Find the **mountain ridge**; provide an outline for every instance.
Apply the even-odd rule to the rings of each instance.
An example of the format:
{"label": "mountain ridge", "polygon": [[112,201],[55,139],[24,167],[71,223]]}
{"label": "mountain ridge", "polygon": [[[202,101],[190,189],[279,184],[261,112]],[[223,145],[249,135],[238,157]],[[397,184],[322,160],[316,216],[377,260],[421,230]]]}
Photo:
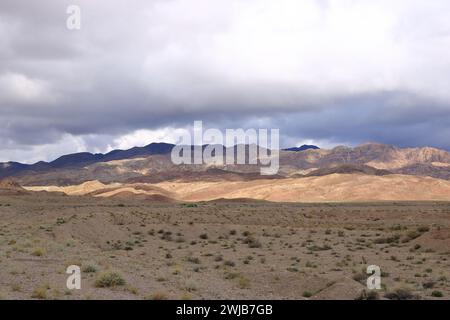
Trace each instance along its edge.
{"label": "mountain ridge", "polygon": [[[169,180],[178,180],[193,181],[203,179],[210,181],[220,179],[230,181],[259,179],[260,165],[246,165],[228,164],[212,166],[207,164],[193,165],[176,165],[172,163],[170,156],[174,144],[162,143],[152,143],[142,147],[136,147],[126,150],[114,150],[105,154],[83,152],[62,156],[50,162],[38,162],[29,166],[16,162],[0,163],[0,178],[11,177],[18,180],[21,185],[64,185],[77,184],[91,180],[98,180],[106,183],[119,182],[123,183],[142,182],[154,183]],[[450,153],[444,150],[430,147],[414,148],[403,148],[375,143],[366,143],[355,147],[338,146],[332,149],[323,149],[306,146],[284,149],[279,152],[280,168],[278,175],[271,178],[279,179],[294,176],[306,176],[312,172],[316,175],[325,175],[335,173],[357,173],[369,175],[401,174],[433,177],[450,181]],[[236,152],[237,146],[227,148],[222,146],[227,152],[231,149]],[[250,146],[245,145],[246,158]]]}
{"label": "mountain ridge", "polygon": [[33,164],[23,164],[19,162],[14,162],[12,161],[0,163],[0,177],[8,177],[9,175],[3,172],[14,174],[23,170],[35,170],[39,171],[49,169],[54,169],[66,167],[86,165],[92,164],[98,162],[104,162],[148,155],[161,154],[169,153],[175,145],[166,143],[151,143],[143,147],[134,147],[126,150],[116,149],[104,154],[100,153],[81,152],[63,155],[54,160],[49,162],[39,161]]}
{"label": "mountain ridge", "polygon": [[316,150],[321,149],[317,146],[313,145],[307,145],[305,144],[299,147],[293,147],[285,149],[282,150],[285,151],[293,151],[297,152],[309,150]]}

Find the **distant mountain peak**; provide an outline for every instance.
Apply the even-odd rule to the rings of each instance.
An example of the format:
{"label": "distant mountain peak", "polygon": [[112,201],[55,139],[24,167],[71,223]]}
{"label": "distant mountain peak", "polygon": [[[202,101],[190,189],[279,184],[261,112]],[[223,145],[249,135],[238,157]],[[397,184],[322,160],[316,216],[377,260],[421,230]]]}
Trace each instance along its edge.
{"label": "distant mountain peak", "polygon": [[284,149],[282,150],[287,151],[292,151],[297,152],[309,150],[315,150],[320,149],[320,148],[314,145],[303,145],[299,147],[295,147]]}

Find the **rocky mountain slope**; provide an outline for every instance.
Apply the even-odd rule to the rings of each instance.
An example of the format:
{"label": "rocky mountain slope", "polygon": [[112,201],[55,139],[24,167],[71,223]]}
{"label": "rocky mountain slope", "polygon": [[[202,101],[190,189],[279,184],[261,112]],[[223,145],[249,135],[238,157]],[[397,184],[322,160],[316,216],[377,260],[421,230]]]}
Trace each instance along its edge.
{"label": "rocky mountain slope", "polygon": [[[87,181],[97,180],[103,183],[153,183],[169,181],[246,181],[264,179],[284,179],[292,177],[321,176],[337,173],[346,174],[359,174],[381,176],[392,174],[397,174],[417,176],[426,176],[446,180],[450,180],[450,154],[446,151],[429,147],[421,148],[400,148],[392,146],[372,143],[366,144],[353,148],[340,146],[329,150],[325,149],[308,148],[300,151],[280,150],[280,169],[278,175],[269,177],[259,175],[260,169],[258,165],[231,165],[213,166],[201,164],[197,165],[176,165],[172,163],[170,155],[173,145],[161,143],[140,148],[133,148],[129,150],[118,150],[105,154],[82,153],[67,155],[48,163],[40,162],[33,165],[25,165],[17,163],[0,163],[0,177],[12,177],[22,185],[33,186],[55,185],[59,186],[80,184]],[[236,152],[236,147],[223,150]]]}

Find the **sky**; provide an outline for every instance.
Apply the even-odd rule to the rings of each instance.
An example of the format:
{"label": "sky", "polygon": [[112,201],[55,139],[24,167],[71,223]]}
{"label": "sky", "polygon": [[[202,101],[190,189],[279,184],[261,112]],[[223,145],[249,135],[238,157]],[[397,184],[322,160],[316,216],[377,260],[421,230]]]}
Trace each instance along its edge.
{"label": "sky", "polygon": [[[328,148],[342,144],[352,146],[369,141],[404,146],[432,146],[450,150],[450,2],[446,0],[301,0],[95,0],[0,0],[0,161],[10,160],[31,163],[41,160],[52,160],[63,154],[85,151],[104,152],[117,148],[124,149],[159,141],[176,142],[178,129],[192,127],[194,120],[202,120],[206,128],[279,128],[281,147],[297,146],[306,143]],[[80,30],[67,29],[67,7],[76,4],[80,9]]]}

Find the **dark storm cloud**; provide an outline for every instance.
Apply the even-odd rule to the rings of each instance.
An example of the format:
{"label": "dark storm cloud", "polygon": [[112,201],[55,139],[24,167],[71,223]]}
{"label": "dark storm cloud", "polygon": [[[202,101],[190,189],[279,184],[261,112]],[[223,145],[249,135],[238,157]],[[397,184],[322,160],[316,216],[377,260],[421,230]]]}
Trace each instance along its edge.
{"label": "dark storm cloud", "polygon": [[[448,105],[438,105],[431,101],[424,101],[416,97],[405,97],[405,93],[392,93],[355,97],[338,102],[342,106],[335,108],[329,108],[316,112],[306,112],[302,114],[281,122],[278,126],[286,128],[283,133],[287,136],[312,136],[319,140],[327,140],[336,144],[343,142],[357,144],[370,141],[396,145],[405,147],[420,146],[449,147],[448,138],[450,131],[450,121]],[[414,105],[391,107],[391,100],[412,99],[416,101]]]}
{"label": "dark storm cloud", "polygon": [[[206,126],[219,128],[252,127],[281,128],[284,146],[309,141],[331,145],[342,143],[355,144],[368,141],[405,145],[431,145],[449,149],[450,96],[448,89],[450,82],[450,6],[447,1],[376,1],[275,1],[263,0],[214,2],[205,0],[131,1],[45,0],[41,1],[3,0],[0,4],[0,140],[3,150],[0,160],[12,159],[30,162],[42,157],[49,159],[62,153],[86,150],[103,151],[109,148],[149,143],[154,134],[165,134],[173,128],[190,126],[194,120],[203,120]],[[66,9],[71,3],[81,7],[81,30],[69,31],[66,27]]]}

